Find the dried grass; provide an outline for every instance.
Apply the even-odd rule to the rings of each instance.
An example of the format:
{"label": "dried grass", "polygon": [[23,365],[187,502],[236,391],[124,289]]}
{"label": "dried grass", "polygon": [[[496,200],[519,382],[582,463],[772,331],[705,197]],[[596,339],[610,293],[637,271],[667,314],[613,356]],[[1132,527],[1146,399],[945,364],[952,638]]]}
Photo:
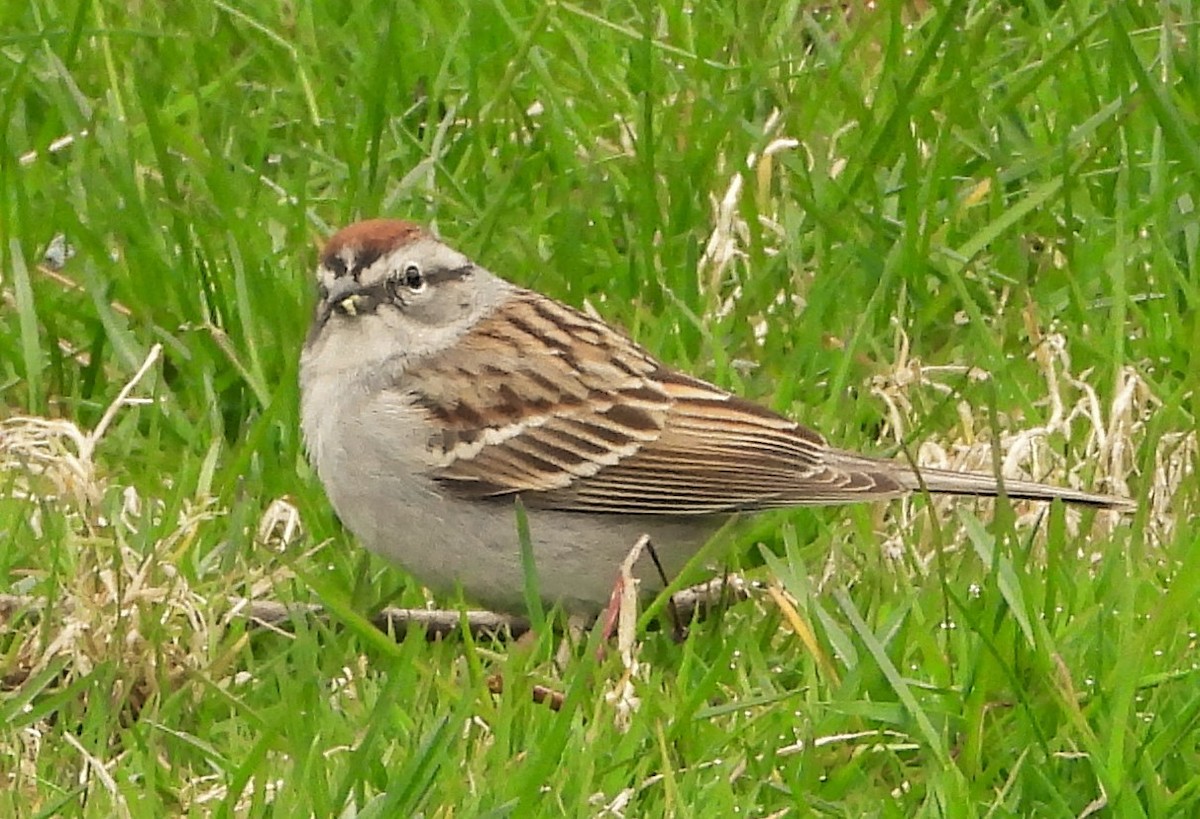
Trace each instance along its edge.
{"label": "dried grass", "polygon": [[[120,669],[107,689],[80,687],[80,713],[98,706],[134,719],[150,702],[179,690],[194,675],[213,675],[214,652],[220,648],[225,629],[239,614],[224,594],[209,599],[176,566],[204,528],[223,514],[209,497],[187,500],[171,525],[163,525],[161,498],[145,503],[132,486],[119,486],[97,466],[94,454],[121,407],[148,403],[130,396],[158,359],[161,349],[155,346],[92,431],[85,431],[67,420],[15,416],[0,424],[0,476],[14,499],[27,505],[31,529],[40,537],[43,509],[68,521],[63,545],[74,561],[70,571],[54,577],[29,577],[33,589],[47,588],[51,597],[6,596],[0,603],[0,636],[7,661],[0,679],[3,689],[17,690],[50,669],[58,670],[48,685],[62,690],[104,666]],[[47,734],[71,737],[44,720],[6,734],[7,745],[0,745],[0,755],[14,760],[7,786],[38,794],[36,760]],[[279,547],[299,535],[298,516],[290,505],[281,500],[269,508],[258,528],[261,542]],[[81,748],[80,783],[109,792],[118,813],[128,811],[106,772],[123,753],[122,749],[102,764]],[[261,573],[247,577],[244,584],[255,594],[267,594],[279,584],[282,575]],[[110,518],[101,513],[115,497],[117,513]]]}

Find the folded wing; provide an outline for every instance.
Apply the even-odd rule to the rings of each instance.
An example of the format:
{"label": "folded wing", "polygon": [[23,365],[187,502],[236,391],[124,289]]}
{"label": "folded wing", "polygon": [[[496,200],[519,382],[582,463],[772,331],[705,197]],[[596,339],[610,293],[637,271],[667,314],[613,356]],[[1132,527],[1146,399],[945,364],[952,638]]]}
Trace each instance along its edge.
{"label": "folded wing", "polygon": [[863,458],[843,459],[821,436],[777,414],[702,381],[670,371],[620,334],[584,314],[524,293],[502,313],[483,320],[456,349],[422,365],[420,380],[405,383],[445,432],[430,444],[432,472],[448,492],[465,498],[484,499],[520,495],[528,507],[571,511],[700,515],[777,507],[874,500],[902,495],[909,489],[897,479],[895,464]]}

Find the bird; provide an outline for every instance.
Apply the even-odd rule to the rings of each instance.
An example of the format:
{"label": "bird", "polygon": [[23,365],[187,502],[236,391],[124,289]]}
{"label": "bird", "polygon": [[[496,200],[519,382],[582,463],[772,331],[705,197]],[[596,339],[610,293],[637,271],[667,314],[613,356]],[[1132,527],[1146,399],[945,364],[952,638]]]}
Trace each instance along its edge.
{"label": "bird", "polygon": [[635,542],[647,535],[662,569],[644,555],[635,567],[642,594],[651,594],[677,573],[731,516],[779,508],[885,501],[916,492],[1051,501],[1127,512],[1134,504],[1127,498],[990,475],[924,467],[836,448],[818,433],[783,415],[667,365],[611,325],[536,291],[521,287],[491,272],[411,220],[376,218],[354,223],[334,233],[322,248],[316,271],[317,304],[300,358],[301,424],[307,455],[338,517],[364,547],[398,564],[436,594],[459,590],[468,600],[499,612],[524,613],[526,585],[516,513],[518,499],[525,510],[541,601],[578,615],[596,614],[608,603],[619,566]]}

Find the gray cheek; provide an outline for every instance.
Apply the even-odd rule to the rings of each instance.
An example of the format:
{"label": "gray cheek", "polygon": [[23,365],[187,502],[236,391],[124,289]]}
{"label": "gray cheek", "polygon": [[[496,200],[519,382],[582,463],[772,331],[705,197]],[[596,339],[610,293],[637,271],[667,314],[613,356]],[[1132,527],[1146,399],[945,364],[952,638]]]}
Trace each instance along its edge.
{"label": "gray cheek", "polygon": [[438,294],[439,297],[420,304],[413,305],[406,311],[413,321],[425,325],[436,327],[447,327],[463,320],[469,316],[472,308],[471,300],[464,294]]}
{"label": "gray cheek", "polygon": [[417,324],[425,326],[437,325],[441,323],[439,313],[435,305],[428,303],[423,303],[419,304],[411,304],[406,307],[403,312],[406,318]]}

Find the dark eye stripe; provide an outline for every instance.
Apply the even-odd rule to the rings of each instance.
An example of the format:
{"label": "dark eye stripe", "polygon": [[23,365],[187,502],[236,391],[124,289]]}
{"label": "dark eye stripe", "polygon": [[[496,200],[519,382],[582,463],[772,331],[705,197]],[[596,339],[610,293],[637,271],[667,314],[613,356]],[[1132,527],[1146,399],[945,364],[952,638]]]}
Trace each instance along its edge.
{"label": "dark eye stripe", "polygon": [[425,271],[424,276],[425,281],[429,283],[438,283],[446,281],[459,280],[463,279],[470,275],[473,270],[473,266],[469,264],[464,266],[456,268],[436,268]]}
{"label": "dark eye stripe", "polygon": [[[354,295],[358,297],[354,307],[355,312],[369,313],[374,311],[379,305],[395,301],[397,294],[396,290],[398,282],[390,277],[370,284],[356,288]],[[470,265],[458,268],[441,268],[428,271],[423,278],[423,284],[438,283],[466,278],[473,270]],[[340,303],[333,308],[345,314],[349,312]],[[320,294],[322,299],[326,298],[328,291]],[[326,266],[332,266],[332,261],[326,260]],[[406,292],[419,292],[407,287]],[[359,269],[356,262],[355,271]]]}

